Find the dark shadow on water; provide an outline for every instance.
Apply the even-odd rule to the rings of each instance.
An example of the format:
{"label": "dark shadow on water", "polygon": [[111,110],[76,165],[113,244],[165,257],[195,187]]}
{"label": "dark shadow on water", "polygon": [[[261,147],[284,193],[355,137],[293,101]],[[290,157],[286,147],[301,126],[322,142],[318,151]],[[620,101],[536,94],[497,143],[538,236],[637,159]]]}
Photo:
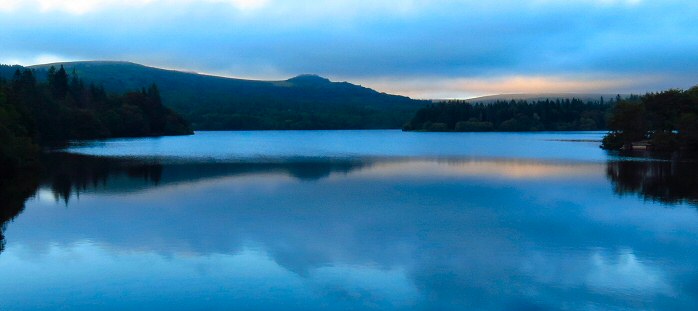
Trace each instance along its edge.
{"label": "dark shadow on water", "polygon": [[607,176],[612,184],[615,193],[622,196],[632,194],[636,194],[646,200],[669,204],[688,203],[698,207],[698,162],[693,155],[681,155],[657,154],[648,156],[654,158],[650,160],[622,161],[612,161],[607,163]]}
{"label": "dark shadow on water", "polygon": [[25,201],[32,196],[38,187],[38,178],[35,173],[21,175],[14,178],[0,178],[0,254],[4,249],[5,242],[3,233],[8,222],[9,222],[19,215],[23,211]]}
{"label": "dark shadow on water", "polygon": [[162,174],[163,166],[157,162],[113,159],[112,158],[87,156],[63,153],[46,154],[42,159],[43,168],[41,179],[41,185],[49,186],[56,200],[63,200],[67,205],[72,193],[78,194],[89,189],[107,188],[110,179],[120,176],[126,176],[133,184],[159,185]]}
{"label": "dark shadow on water", "polygon": [[161,185],[190,182],[214,178],[243,175],[275,173],[284,174],[303,181],[313,181],[328,177],[335,172],[346,174],[369,164],[365,161],[354,161],[344,160],[340,161],[319,159],[315,160],[295,160],[257,163],[243,162],[204,162],[166,163],[156,160],[146,160],[100,157],[62,153],[48,154],[43,161],[45,168],[41,180],[42,186],[49,186],[57,200],[62,200],[67,204],[73,194],[78,195],[82,192],[93,190],[115,192],[130,192]]}
{"label": "dark shadow on water", "polygon": [[71,197],[90,191],[100,191],[117,193],[137,191],[168,184],[183,183],[222,177],[271,173],[284,174],[303,181],[313,181],[328,177],[335,172],[345,174],[370,164],[366,161],[309,160],[283,161],[264,163],[174,163],[164,164],[160,161],[89,156],[66,153],[51,153],[42,155],[41,164],[42,168],[36,172],[30,172],[14,178],[0,179],[0,253],[4,247],[3,231],[7,223],[22,212],[26,200],[35,194],[40,187],[46,187],[50,189],[55,199],[68,205]]}

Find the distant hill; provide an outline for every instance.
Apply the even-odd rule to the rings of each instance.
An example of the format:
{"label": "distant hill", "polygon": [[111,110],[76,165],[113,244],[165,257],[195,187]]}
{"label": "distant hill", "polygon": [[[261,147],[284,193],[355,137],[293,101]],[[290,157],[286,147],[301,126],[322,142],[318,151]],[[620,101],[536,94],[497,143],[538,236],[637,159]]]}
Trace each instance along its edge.
{"label": "distant hill", "polygon": [[[606,101],[614,99],[619,95],[624,99],[625,99],[631,96],[630,94],[612,94],[590,93],[533,93],[531,94],[504,94],[484,96],[464,100],[465,102],[476,103],[483,103],[487,104],[499,101],[521,100],[530,101],[543,101],[547,100],[556,101],[554,100],[578,99],[585,102],[594,101],[598,101],[602,98]],[[450,100],[434,100],[434,102],[445,102]]]}
{"label": "distant hill", "polygon": [[314,75],[303,75],[280,81],[261,81],[229,78],[155,68],[127,62],[96,61],[60,63],[31,66],[41,73],[53,66],[63,65],[68,72],[76,71],[78,75],[88,83],[103,85],[108,92],[120,93],[140,89],[155,83],[161,92],[163,103],[190,121],[195,130],[259,130],[282,129],[371,129],[400,128],[411,118],[416,111],[428,102],[382,93],[371,89],[345,82],[333,82],[325,78]]}

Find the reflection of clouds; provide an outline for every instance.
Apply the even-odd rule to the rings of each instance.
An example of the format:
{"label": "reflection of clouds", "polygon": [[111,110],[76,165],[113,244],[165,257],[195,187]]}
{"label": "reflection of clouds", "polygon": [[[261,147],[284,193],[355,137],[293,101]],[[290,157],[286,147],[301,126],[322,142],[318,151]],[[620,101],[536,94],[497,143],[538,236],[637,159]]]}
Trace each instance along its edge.
{"label": "reflection of clouds", "polygon": [[34,196],[34,200],[35,199],[42,202],[53,202],[58,201],[58,200],[54,194],[50,189],[41,187],[43,188],[38,189]]}
{"label": "reflection of clouds", "polygon": [[420,296],[418,290],[413,286],[413,282],[409,278],[408,271],[396,268],[387,270],[368,266],[352,266],[341,265],[335,266],[320,267],[312,271],[309,277],[316,286],[321,287],[319,291],[340,301],[345,301],[355,304],[362,304],[373,307],[387,307],[396,308],[407,307],[415,304]]}
{"label": "reflection of clouds", "polygon": [[647,294],[662,294],[671,295],[672,291],[667,283],[661,273],[647,264],[639,261],[635,254],[630,251],[625,251],[618,253],[616,257],[607,256],[598,251],[593,253],[590,259],[590,270],[587,276],[587,283],[590,287],[598,289],[603,291],[610,290],[623,292],[627,294],[635,294],[639,292]]}
{"label": "reflection of clouds", "polygon": [[[282,290],[298,294],[286,300],[291,304],[298,297],[310,297],[307,303],[317,307],[319,297],[333,297],[348,309],[393,308],[413,305],[423,309],[511,309],[521,305],[541,309],[567,300],[576,305],[591,301],[599,305],[627,306],[636,298],[654,304],[654,298],[677,294],[686,305],[695,300],[695,294],[675,279],[674,263],[685,268],[686,278],[696,275],[693,258],[684,254],[695,246],[698,239],[671,240],[672,232],[663,230],[661,242],[647,232],[657,233],[657,224],[682,214],[688,224],[698,218],[682,209],[654,209],[654,217],[645,217],[629,225],[615,225],[588,213],[603,207],[609,216],[623,217],[627,211],[651,207],[637,200],[621,200],[608,191],[602,166],[591,164],[576,165],[495,160],[471,161],[446,161],[406,160],[391,162],[376,162],[358,169],[328,173],[330,177],[308,181],[290,177],[288,170],[272,166],[241,173],[200,176],[200,170],[190,169],[168,184],[168,166],[163,167],[163,181],[138,192],[86,192],[66,206],[59,202],[30,201],[25,212],[7,227],[8,251],[0,257],[0,266],[9,269],[22,262],[8,263],[3,255],[14,256],[18,245],[39,250],[38,261],[55,260],[53,248],[70,251],[77,241],[89,240],[114,260],[99,261],[94,264],[121,270],[121,260],[138,260],[129,256],[153,258],[165,279],[180,282],[171,266],[186,265],[190,261],[199,261],[199,271],[210,271],[208,275],[191,277],[199,282],[220,282],[209,275],[219,269],[234,282],[251,282],[266,296],[283,280]],[[251,278],[229,273],[230,266],[254,271],[255,267],[241,266],[227,259],[208,263],[209,258],[229,258],[246,255],[251,265],[259,258],[259,275]],[[681,229],[681,236],[698,237],[697,227]],[[633,249],[631,255],[615,254],[617,249]],[[249,257],[250,244],[262,254]],[[642,258],[664,258],[669,264]],[[125,272],[115,278],[133,278]],[[78,267],[68,265],[66,274]],[[298,167],[313,172],[318,168]],[[54,206],[62,208],[36,208],[40,206]]]}
{"label": "reflection of clouds", "polygon": [[143,201],[151,200],[155,198],[168,198],[186,193],[207,192],[214,196],[218,190],[230,194],[236,194],[240,195],[250,191],[272,194],[279,189],[293,180],[291,177],[285,176],[277,173],[259,172],[232,176],[227,176],[213,177],[205,179],[199,179],[188,183],[181,181],[165,184],[160,187],[149,187],[141,189],[142,194],[136,193],[132,196],[133,199]]}
{"label": "reflection of clouds", "polygon": [[[304,310],[316,309],[320,306],[332,306],[338,309],[383,309],[413,305],[418,294],[403,268],[385,269],[367,266],[336,265],[319,267],[306,276],[299,275],[282,267],[261,250],[246,247],[234,254],[209,254],[205,255],[179,254],[175,257],[163,256],[147,250],[121,251],[87,241],[64,246],[52,245],[40,254],[22,246],[12,247],[3,255],[0,265],[3,277],[0,281],[0,300],[3,306],[19,306],[16,310],[50,308],[60,305],[71,310],[89,310],[109,308],[173,310],[250,308],[258,310],[276,309],[281,310],[293,309]],[[20,280],[32,286],[14,286],[6,280]],[[41,299],[27,301],[25,297],[32,296],[41,292]],[[66,297],[79,298],[79,304],[72,304],[77,300],[66,301]],[[163,300],[158,297],[169,297]]]}
{"label": "reflection of clouds", "polygon": [[374,168],[370,170],[364,170],[357,173],[367,176],[420,176],[437,175],[442,177],[449,176],[475,176],[514,179],[548,179],[574,176],[576,178],[584,176],[596,176],[606,167],[601,164],[590,164],[543,162],[508,160],[476,160],[464,161],[460,160],[442,161],[423,161],[416,160],[403,162],[392,161],[375,164]]}
{"label": "reflection of clouds", "polygon": [[[262,186],[270,191],[276,190],[277,184],[289,181],[277,174],[282,172],[293,178],[312,181],[328,178],[341,180],[347,175],[355,175],[361,178],[390,178],[401,177],[424,178],[429,176],[448,177],[476,177],[502,179],[517,179],[540,180],[574,177],[595,177],[603,168],[602,164],[561,162],[546,162],[500,159],[475,159],[469,160],[447,159],[409,159],[389,160],[384,158],[355,160],[327,160],[298,162],[294,161],[274,163],[215,163],[150,165],[142,167],[115,159],[84,156],[65,156],[71,161],[90,160],[99,164],[95,172],[107,175],[89,176],[78,176],[83,179],[75,183],[56,184],[55,179],[44,181],[52,186],[53,200],[79,198],[81,193],[117,193],[147,191],[154,193],[165,193],[171,191],[195,191],[217,184],[225,183],[243,185],[252,182],[256,188]],[[37,193],[37,200],[48,200],[46,188],[41,188]],[[147,174],[152,166],[157,167],[157,178],[149,179]],[[113,167],[109,170],[105,170],[105,163]],[[91,171],[83,165],[80,171]],[[253,182],[258,179],[264,179],[262,183]],[[134,177],[139,174],[144,176],[140,179]]]}
{"label": "reflection of clouds", "polygon": [[666,273],[658,268],[658,262],[642,261],[630,250],[619,250],[615,251],[596,248],[594,249],[580,249],[572,250],[564,255],[557,253],[537,251],[528,255],[526,260],[522,262],[521,267],[522,271],[539,282],[562,288],[585,287],[599,295],[616,296],[637,296],[649,301],[653,297],[659,295],[673,296],[674,292],[669,284]]}

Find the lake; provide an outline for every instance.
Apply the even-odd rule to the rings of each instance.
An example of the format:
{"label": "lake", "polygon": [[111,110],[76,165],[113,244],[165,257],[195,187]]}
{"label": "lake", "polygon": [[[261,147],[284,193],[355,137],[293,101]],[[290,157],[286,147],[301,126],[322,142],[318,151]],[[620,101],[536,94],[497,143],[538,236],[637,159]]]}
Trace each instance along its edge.
{"label": "lake", "polygon": [[540,133],[411,133],[388,131],[197,132],[194,136],[111,140],[81,143],[43,157],[44,172],[0,193],[4,205],[3,246],[0,255],[0,310],[601,310],[696,310],[698,303],[698,168],[695,161],[674,157],[657,158],[609,153],[598,148],[601,132]]}

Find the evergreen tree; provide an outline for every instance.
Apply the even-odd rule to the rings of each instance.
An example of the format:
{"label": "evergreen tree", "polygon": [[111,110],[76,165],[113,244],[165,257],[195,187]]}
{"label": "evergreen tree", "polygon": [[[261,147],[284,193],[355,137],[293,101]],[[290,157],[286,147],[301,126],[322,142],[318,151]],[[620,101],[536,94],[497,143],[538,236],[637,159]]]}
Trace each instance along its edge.
{"label": "evergreen tree", "polygon": [[65,99],[69,89],[68,84],[69,79],[65,69],[62,64],[59,69],[54,74],[49,76],[49,85],[51,86],[51,90],[54,98],[59,99]]}
{"label": "evergreen tree", "polygon": [[602,147],[606,149],[613,149],[630,148],[632,144],[646,139],[653,150],[698,150],[698,95],[698,88],[695,87],[686,91],[677,90],[673,89],[657,93],[649,93],[641,97],[631,97],[616,104],[614,108],[609,123],[611,131],[604,138]]}

